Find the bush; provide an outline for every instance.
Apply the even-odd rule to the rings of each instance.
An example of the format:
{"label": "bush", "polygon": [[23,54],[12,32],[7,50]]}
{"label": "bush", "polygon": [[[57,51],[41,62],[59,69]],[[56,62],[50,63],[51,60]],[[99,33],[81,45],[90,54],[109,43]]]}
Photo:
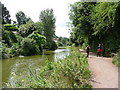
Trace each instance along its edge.
{"label": "bush", "polygon": [[4,24],[4,29],[10,31],[18,31],[18,28],[13,24]]}
{"label": "bush", "polygon": [[26,37],[32,33],[33,31],[37,31],[36,30],[34,23],[35,22],[29,22],[20,26],[18,31],[19,35],[23,36],[21,37]]}
{"label": "bush", "polygon": [[10,53],[14,58],[14,56],[18,56],[22,53],[20,51],[20,47],[19,43],[14,43],[11,48]]}
{"label": "bush", "polygon": [[2,54],[2,59],[6,59],[12,57],[11,53],[10,55],[10,50],[12,49],[8,48],[6,44],[2,43],[2,48],[0,48],[0,50]]}
{"label": "bush", "polygon": [[119,52],[118,51],[117,56],[114,56],[112,63],[118,66],[119,68],[120,66],[120,49]]}
{"label": "bush", "polygon": [[54,50],[58,48],[57,43],[56,42],[52,40],[48,40],[45,45],[44,48],[45,49]]}
{"label": "bush", "polygon": [[4,40],[4,44],[5,42],[8,46],[12,46],[12,43],[17,43],[17,39],[15,35],[12,31],[2,30],[2,40]]}
{"label": "bush", "polygon": [[20,45],[22,40],[23,40],[23,37],[19,35],[16,34],[16,37],[19,45]]}
{"label": "bush", "polygon": [[54,50],[57,49],[57,45],[55,41],[51,41],[50,50]]}
{"label": "bush", "polygon": [[38,54],[40,51],[38,45],[37,46],[35,40],[27,38],[24,38],[21,43],[21,54],[27,56]]}

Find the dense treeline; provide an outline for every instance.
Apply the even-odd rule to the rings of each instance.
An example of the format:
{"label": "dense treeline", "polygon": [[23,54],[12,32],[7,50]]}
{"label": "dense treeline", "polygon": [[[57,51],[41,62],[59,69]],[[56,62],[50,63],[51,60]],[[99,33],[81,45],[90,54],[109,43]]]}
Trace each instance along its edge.
{"label": "dense treeline", "polygon": [[77,2],[71,5],[70,6],[70,13],[69,13],[71,21],[72,21],[72,30],[70,38],[72,43],[75,43],[76,47],[78,45],[82,45],[83,47],[87,45],[88,44],[90,44],[92,52],[93,51],[95,51],[97,46],[99,43],[103,43],[104,44],[106,48],[106,52],[109,53],[114,52],[118,52],[118,49],[120,49],[120,29],[119,25],[120,21],[120,2]]}
{"label": "dense treeline", "polygon": [[17,22],[10,19],[10,15],[9,12],[6,7],[2,4],[1,3],[2,9],[2,43],[2,50],[0,50],[2,53],[2,58],[8,58],[21,55],[27,56],[32,55],[41,54],[43,50],[43,48],[50,50],[54,50],[57,49],[57,45],[55,41],[54,42],[55,32],[55,24],[56,20],[54,16],[54,13],[52,9],[47,9],[40,12],[39,19],[40,19],[39,22],[33,22],[31,18],[26,15],[25,14],[25,13],[21,11],[17,12],[15,16],[16,16]]}

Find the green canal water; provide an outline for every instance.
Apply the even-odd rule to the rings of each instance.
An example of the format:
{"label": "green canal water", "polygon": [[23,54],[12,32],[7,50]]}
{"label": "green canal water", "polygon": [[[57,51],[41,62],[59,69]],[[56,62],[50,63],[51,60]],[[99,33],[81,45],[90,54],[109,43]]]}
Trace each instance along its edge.
{"label": "green canal water", "polygon": [[2,63],[2,72],[0,72],[0,75],[2,75],[2,82],[1,81],[0,84],[1,82],[4,88],[6,85],[6,84],[8,81],[11,82],[17,79],[13,77],[15,76],[13,75],[16,75],[24,78],[25,74],[26,76],[28,71],[29,72],[28,68],[31,68],[36,70],[39,69],[45,65],[46,61],[46,60],[51,61],[57,61],[59,59],[63,59],[67,56],[69,55],[70,51],[69,49],[58,49],[54,51],[43,51],[45,52],[41,55],[29,56],[21,57],[23,56],[19,57],[16,57],[8,59],[1,60],[3,61],[1,62],[0,61],[0,66],[1,64]]}

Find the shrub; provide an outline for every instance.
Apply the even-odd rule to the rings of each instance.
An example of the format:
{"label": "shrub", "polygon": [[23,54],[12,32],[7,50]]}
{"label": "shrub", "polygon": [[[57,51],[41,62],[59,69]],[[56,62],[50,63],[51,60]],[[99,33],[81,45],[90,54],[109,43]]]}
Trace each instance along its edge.
{"label": "shrub", "polygon": [[120,49],[119,52],[118,51],[117,56],[114,56],[113,59],[112,63],[118,66],[119,68],[120,66]]}
{"label": "shrub", "polygon": [[21,54],[27,56],[38,54],[40,51],[38,45],[37,46],[35,40],[27,38],[24,38],[21,43]]}
{"label": "shrub", "polygon": [[13,24],[4,24],[4,29],[10,31],[18,31],[18,28]]}
{"label": "shrub", "polygon": [[44,48],[45,49],[54,50],[58,48],[57,43],[56,42],[52,40],[48,40],[45,45]]}
{"label": "shrub", "polygon": [[19,35],[16,34],[16,37],[19,45],[20,45],[22,40],[23,40],[23,37]]}
{"label": "shrub", "polygon": [[12,31],[2,30],[2,40],[4,40],[4,44],[5,42],[8,46],[12,46],[12,43],[17,43],[17,39],[15,35]]}
{"label": "shrub", "polygon": [[10,53],[12,56],[18,56],[22,53],[20,51],[20,47],[19,43],[14,43],[11,48]]}
{"label": "shrub", "polygon": [[29,22],[20,26],[18,31],[19,35],[23,36],[21,37],[26,37],[32,33],[33,31],[37,31],[36,30],[34,23],[35,22]]}
{"label": "shrub", "polygon": [[6,44],[2,43],[2,48],[0,48],[0,50],[2,54],[2,59],[6,59],[11,57],[10,52],[10,48],[8,48]]}
{"label": "shrub", "polygon": [[34,32],[27,37],[34,40],[35,40],[37,45],[38,45],[41,52],[42,52],[43,46],[45,45],[46,41],[46,37],[37,33],[38,32]]}
{"label": "shrub", "polygon": [[50,50],[54,50],[57,49],[57,45],[55,41],[51,41],[49,48]]}

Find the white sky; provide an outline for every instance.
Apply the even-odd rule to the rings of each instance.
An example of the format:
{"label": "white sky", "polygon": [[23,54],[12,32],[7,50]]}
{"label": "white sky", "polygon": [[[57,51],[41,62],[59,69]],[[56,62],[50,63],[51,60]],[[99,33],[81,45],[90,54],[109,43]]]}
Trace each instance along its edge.
{"label": "white sky", "polygon": [[35,21],[39,21],[39,16],[41,11],[46,9],[48,8],[52,8],[54,10],[54,14],[56,18],[56,28],[55,33],[57,36],[68,37],[70,36],[69,31],[67,26],[67,22],[69,22],[69,15],[68,17],[69,9],[68,7],[70,3],[71,4],[77,1],[81,1],[79,0],[1,0],[1,3],[5,5],[9,11],[11,16],[11,19],[16,21],[15,15],[18,11],[22,11],[34,21],[37,22]]}

